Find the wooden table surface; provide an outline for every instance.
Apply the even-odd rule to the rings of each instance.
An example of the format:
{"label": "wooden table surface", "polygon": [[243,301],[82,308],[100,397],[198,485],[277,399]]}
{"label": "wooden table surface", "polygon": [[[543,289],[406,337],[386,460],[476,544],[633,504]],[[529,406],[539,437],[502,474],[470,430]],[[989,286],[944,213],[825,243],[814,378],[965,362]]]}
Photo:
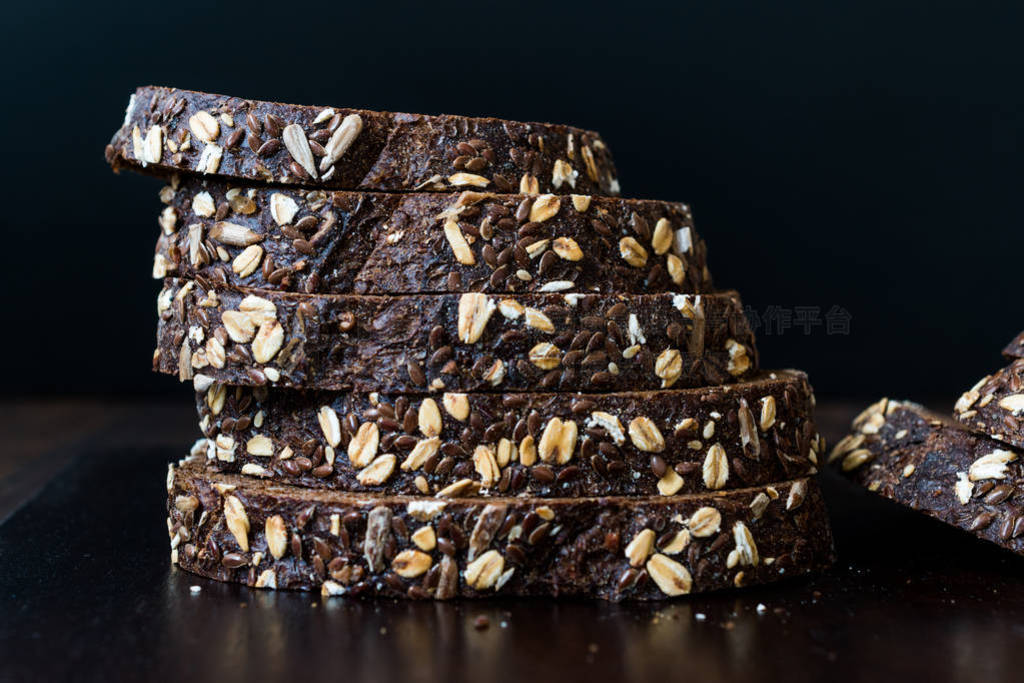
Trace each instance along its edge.
{"label": "wooden table surface", "polygon": [[60,400],[36,399],[0,402],[0,433],[5,447],[0,453],[0,522],[39,491],[43,485],[67,466],[71,457],[91,444],[120,448],[135,445],[141,448],[181,448],[183,453],[198,435],[194,407],[186,400],[140,400],[130,401],[101,398]]}
{"label": "wooden table surface", "polygon": [[[717,592],[672,602],[642,604],[500,599],[443,603],[333,598],[285,591],[261,591],[204,580],[169,566],[163,504],[165,463],[181,456],[198,433],[189,401],[118,401],[11,402],[0,414],[7,446],[0,458],[0,681],[115,680],[229,681],[233,680],[464,681],[664,681],[678,679],[705,681],[1021,681],[1024,673],[1024,560],[852,486],[827,472],[822,478],[840,561],[824,574],[763,587]],[[858,406],[824,405],[818,409],[822,431],[834,442]],[[483,631],[474,627],[482,616],[489,622]]]}

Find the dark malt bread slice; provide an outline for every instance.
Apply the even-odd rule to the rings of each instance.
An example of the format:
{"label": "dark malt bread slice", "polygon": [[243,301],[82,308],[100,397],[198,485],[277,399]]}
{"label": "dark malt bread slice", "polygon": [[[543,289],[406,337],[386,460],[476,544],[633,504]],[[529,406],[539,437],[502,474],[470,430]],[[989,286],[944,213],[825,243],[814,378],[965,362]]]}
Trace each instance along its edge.
{"label": "dark malt bread slice", "polygon": [[962,427],[947,418],[938,416],[915,404],[884,399],[863,412],[853,424],[854,432],[836,445],[828,460],[850,479],[885,497],[1017,553],[1024,554],[1024,478],[1020,451]]}
{"label": "dark malt bread slice", "polygon": [[264,182],[291,183],[330,189],[361,189],[387,191],[488,189],[495,192],[558,193],[618,195],[619,187],[611,154],[597,133],[567,126],[447,115],[434,116],[264,102],[163,87],[139,87],[129,101],[123,124],[106,148],[106,158],[115,170],[123,166],[159,173],[182,172]]}
{"label": "dark malt bread slice", "polygon": [[1022,332],[1004,348],[1003,355],[1009,359],[1024,358],[1024,332]]}
{"label": "dark malt bread slice", "polygon": [[231,185],[222,181],[191,179],[166,187],[161,195],[167,205],[160,216],[161,233],[154,261],[153,276],[201,277],[228,285],[310,293],[374,294],[483,291],[494,292],[594,291],[624,293],[672,292],[698,293],[711,290],[704,243],[695,233],[688,206],[669,202],[606,198],[510,195],[464,192],[459,194],[419,193],[396,194],[312,191]]}
{"label": "dark malt bread slice", "polygon": [[453,391],[621,391],[710,385],[742,379],[757,370],[753,336],[736,293],[701,295],[613,295],[577,294],[360,296],[356,295],[302,295],[250,290],[209,289],[194,281],[168,279],[158,301],[160,320],[154,368],[189,380],[198,371],[221,383],[319,389],[392,392]]}
{"label": "dark malt bread slice", "polygon": [[966,426],[1018,447],[1024,448],[1024,357],[992,375],[984,378],[968,391],[964,393],[956,403],[954,414],[957,420]]}
{"label": "dark malt bread slice", "polygon": [[813,420],[813,395],[805,373],[779,370],[742,383],[697,389],[601,394],[445,394],[430,396],[360,394],[225,386],[197,375],[197,404],[210,468],[220,471],[249,474],[296,486],[394,494],[435,494],[440,491],[546,497],[621,495],[675,495],[765,485],[814,473],[822,447]]}
{"label": "dark malt bread slice", "polygon": [[696,496],[533,499],[529,498],[449,499],[381,496],[304,489],[206,471],[199,463],[186,463],[170,470],[167,483],[172,560],[181,568],[207,577],[265,588],[319,590],[322,594],[440,599],[502,595],[571,596],[606,599],[656,599],[769,582],[827,568],[834,556],[827,516],[815,479],[800,479],[769,486]]}

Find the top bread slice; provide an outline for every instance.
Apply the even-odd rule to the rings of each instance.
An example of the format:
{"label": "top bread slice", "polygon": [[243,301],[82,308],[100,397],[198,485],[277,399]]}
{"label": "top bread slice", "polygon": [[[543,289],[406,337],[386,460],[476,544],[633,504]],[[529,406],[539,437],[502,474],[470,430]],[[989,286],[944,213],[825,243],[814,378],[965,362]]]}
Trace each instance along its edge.
{"label": "top bread slice", "polygon": [[379,112],[347,108],[282,104],[155,86],[138,88],[130,99],[123,123],[106,149],[107,161],[117,170],[122,167],[160,174],[183,172],[252,181],[297,184],[313,188],[388,191],[459,191],[469,189],[528,194],[550,193],[615,196],[620,188],[610,152],[598,133],[557,124],[523,123],[490,118]]}

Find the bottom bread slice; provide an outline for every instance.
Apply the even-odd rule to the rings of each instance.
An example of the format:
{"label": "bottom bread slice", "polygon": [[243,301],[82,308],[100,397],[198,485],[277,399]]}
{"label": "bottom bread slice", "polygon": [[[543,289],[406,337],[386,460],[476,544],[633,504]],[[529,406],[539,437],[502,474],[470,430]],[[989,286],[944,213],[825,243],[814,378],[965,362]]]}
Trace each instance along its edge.
{"label": "bottom bread slice", "polygon": [[853,433],[838,442],[829,457],[829,461],[852,480],[885,497],[1017,553],[1024,554],[1024,472],[1019,450],[958,425],[948,418],[938,416],[913,403],[884,399],[866,409],[853,423]]}
{"label": "bottom bread slice", "polygon": [[167,484],[172,561],[185,570],[214,579],[264,588],[320,590],[322,594],[445,599],[499,595],[573,596],[609,599],[660,599],[724,588],[764,583],[823,569],[833,561],[832,537],[820,491],[815,479],[798,479],[771,486],[687,496],[580,498],[473,498],[451,499],[347,493],[299,488],[209,471],[196,457],[170,467]]}

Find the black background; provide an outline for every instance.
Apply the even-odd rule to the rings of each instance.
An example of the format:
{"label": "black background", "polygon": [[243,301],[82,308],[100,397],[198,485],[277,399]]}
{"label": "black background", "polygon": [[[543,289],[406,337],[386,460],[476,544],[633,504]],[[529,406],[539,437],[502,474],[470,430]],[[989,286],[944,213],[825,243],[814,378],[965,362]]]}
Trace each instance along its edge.
{"label": "black background", "polygon": [[884,394],[949,402],[999,362],[998,349],[1022,327],[1021,145],[1024,65],[1020,3],[795,2],[633,3],[566,2],[386,3],[160,3],[58,2],[8,3],[3,16],[2,198],[4,322],[2,340],[4,394],[180,392],[172,379],[149,374],[158,285],[148,280],[159,207],[156,180],[108,172],[102,148],[120,122],[131,89],[150,83],[301,103],[565,122],[600,130],[615,154],[625,195],[692,202],[718,284],[738,288],[753,308],[841,305],[851,313],[850,335],[829,335],[824,328],[760,336],[763,364],[808,369],[821,397],[868,398]]}

